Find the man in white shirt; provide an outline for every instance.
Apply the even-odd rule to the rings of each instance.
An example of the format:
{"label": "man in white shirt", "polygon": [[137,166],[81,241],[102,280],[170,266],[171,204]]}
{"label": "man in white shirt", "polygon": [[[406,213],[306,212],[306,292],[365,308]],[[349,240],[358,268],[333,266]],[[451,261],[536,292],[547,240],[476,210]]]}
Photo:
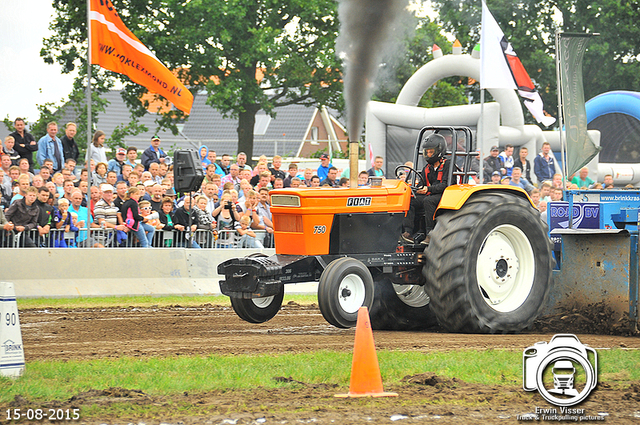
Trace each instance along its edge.
{"label": "man in white shirt", "polygon": [[511,176],[514,164],[513,151],[514,153],[514,146],[508,143],[505,147],[504,151],[499,154],[499,156],[502,160],[503,166],[506,170],[506,175]]}

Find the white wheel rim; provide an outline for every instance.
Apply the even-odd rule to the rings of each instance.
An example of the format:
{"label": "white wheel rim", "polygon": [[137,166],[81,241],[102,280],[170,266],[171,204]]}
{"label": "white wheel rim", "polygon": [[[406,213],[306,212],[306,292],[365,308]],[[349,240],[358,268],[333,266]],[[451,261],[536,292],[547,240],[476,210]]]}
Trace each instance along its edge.
{"label": "white wheel rim", "polygon": [[343,278],[343,279],[340,283],[338,290],[338,299],[341,309],[348,313],[356,313],[363,304],[365,299],[365,285],[361,277],[355,274],[349,274]]}
{"label": "white wheel rim", "polygon": [[493,309],[500,312],[507,312],[514,311],[524,303],[533,287],[535,272],[535,263],[533,250],[527,236],[518,228],[512,225],[501,225],[492,230],[485,239],[478,254],[477,260],[476,275],[479,288],[483,296],[484,301]]}
{"label": "white wheel rim", "polygon": [[430,302],[430,298],[424,290],[424,286],[414,285],[401,285],[393,284],[393,287],[400,300],[408,306],[418,308],[426,306]]}
{"label": "white wheel rim", "polygon": [[267,296],[269,297],[253,298],[252,297],[252,301],[256,307],[261,308],[267,308],[272,302],[274,298],[274,296]]}

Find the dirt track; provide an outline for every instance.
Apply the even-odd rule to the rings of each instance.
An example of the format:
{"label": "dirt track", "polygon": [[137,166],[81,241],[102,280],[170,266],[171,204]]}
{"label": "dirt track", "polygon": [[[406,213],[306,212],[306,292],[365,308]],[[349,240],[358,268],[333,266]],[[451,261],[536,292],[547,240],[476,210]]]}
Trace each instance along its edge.
{"label": "dirt track", "polygon": [[[349,351],[353,348],[354,330],[337,329],[325,322],[316,306],[289,304],[270,322],[259,325],[242,322],[229,307],[207,305],[195,307],[47,310],[25,310],[20,313],[26,361],[110,358],[129,356],[140,357],[186,355],[304,352],[322,349]],[[335,423],[395,423],[396,418],[402,423],[419,423],[437,416],[440,423],[467,423],[480,420],[487,423],[516,421],[516,415],[534,411],[535,407],[551,407],[536,393],[525,393],[519,386],[512,388],[491,388],[426,375],[413,377],[413,383],[384,389],[401,393],[397,399],[349,400],[333,399],[337,388],[298,383],[291,389],[220,392],[181,396],[170,400],[138,393],[129,389],[102,389],[78,395],[71,404],[115,403],[124,400],[140,404],[191,403],[210,407],[203,416],[173,417],[140,421],[146,423],[228,423],[294,423],[298,422]],[[513,335],[468,335],[433,332],[403,332],[375,331],[376,348],[381,349],[431,351],[467,349],[505,349],[519,351],[537,341],[548,341],[555,332],[547,327],[550,332]],[[640,382],[623,389],[600,385],[581,406],[587,414],[608,413],[608,423],[640,423]],[[614,348],[640,349],[640,337],[581,334],[580,341],[595,348]],[[86,423],[138,423],[140,418],[113,418]],[[13,407],[29,401],[15,401]]]}
{"label": "dirt track", "polygon": [[[239,319],[230,307],[207,305],[200,307],[142,308],[55,310],[27,310],[20,313],[25,351],[27,361],[50,359],[63,360],[131,356],[157,356],[218,353],[223,354],[244,354],[315,351],[321,349],[350,351],[353,347],[354,330],[335,328],[324,320],[316,306],[305,306],[292,304],[284,306],[275,318],[265,324],[250,324]],[[473,335],[430,332],[405,332],[375,331],[376,348],[385,349],[430,351],[436,350],[480,349],[499,348],[519,351],[537,341],[548,341],[553,333],[526,333],[518,335]],[[630,337],[580,334],[581,341],[593,347],[619,347],[640,348],[640,338]]]}

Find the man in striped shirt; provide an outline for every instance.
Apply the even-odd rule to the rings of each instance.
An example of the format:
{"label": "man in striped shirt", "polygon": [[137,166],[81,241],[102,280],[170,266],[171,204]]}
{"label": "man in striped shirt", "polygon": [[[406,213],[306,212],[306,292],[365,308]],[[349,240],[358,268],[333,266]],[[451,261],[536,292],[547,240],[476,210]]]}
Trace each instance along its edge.
{"label": "man in striped shirt", "polygon": [[102,196],[100,200],[95,203],[94,210],[94,222],[100,226],[101,230],[94,230],[92,234],[96,241],[105,246],[110,246],[113,242],[113,238],[115,230],[127,231],[123,223],[120,211],[114,204],[114,187],[108,184],[102,184],[100,188]]}

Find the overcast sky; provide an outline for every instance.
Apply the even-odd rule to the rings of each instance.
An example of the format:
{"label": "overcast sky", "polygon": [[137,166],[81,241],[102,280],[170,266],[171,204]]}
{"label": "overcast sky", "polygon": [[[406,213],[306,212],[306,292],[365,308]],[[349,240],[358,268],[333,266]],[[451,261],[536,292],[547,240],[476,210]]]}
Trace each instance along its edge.
{"label": "overcast sky", "polygon": [[8,116],[12,120],[20,116],[31,123],[38,119],[38,111],[35,105],[53,102],[59,105],[67,98],[72,89],[74,75],[62,74],[58,65],[46,65],[40,56],[42,40],[50,34],[48,27],[53,14],[52,0],[0,0],[0,121]]}
{"label": "overcast sky", "polygon": [[50,33],[48,29],[53,12],[52,0],[0,0],[0,121],[8,115],[12,121],[16,117],[22,117],[31,123],[39,118],[36,105],[52,101],[59,105],[62,98],[66,99],[71,90],[74,76],[62,74],[58,65],[46,65],[39,54],[42,47],[42,40]]}

